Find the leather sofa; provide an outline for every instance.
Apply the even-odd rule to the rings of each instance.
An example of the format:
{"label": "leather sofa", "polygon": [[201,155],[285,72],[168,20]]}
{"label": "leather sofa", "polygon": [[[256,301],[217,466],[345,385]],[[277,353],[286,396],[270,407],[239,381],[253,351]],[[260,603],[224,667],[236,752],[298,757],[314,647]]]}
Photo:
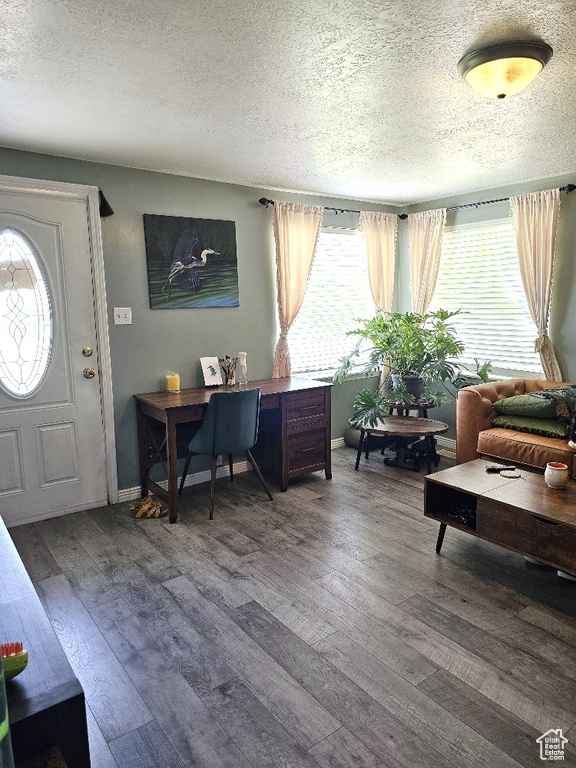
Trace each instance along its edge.
{"label": "leather sofa", "polygon": [[492,404],[501,399],[513,396],[560,386],[567,383],[530,379],[515,379],[470,386],[459,390],[457,397],[457,463],[463,463],[484,456],[519,465],[541,469],[545,468],[547,463],[553,461],[567,464],[572,477],[576,479],[576,450],[568,446],[568,440],[556,439],[505,429],[492,427],[491,420],[496,414]]}

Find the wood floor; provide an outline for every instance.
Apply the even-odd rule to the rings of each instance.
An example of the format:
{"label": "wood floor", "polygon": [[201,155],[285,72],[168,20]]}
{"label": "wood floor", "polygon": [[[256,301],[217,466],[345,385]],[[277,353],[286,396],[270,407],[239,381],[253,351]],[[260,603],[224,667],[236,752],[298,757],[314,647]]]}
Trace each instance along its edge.
{"label": "wood floor", "polygon": [[550,728],[561,728],[570,741],[564,765],[576,765],[576,584],[560,580],[553,571],[527,567],[521,557],[449,528],[441,556],[434,554],[437,524],[423,517],[423,475],[383,466],[376,453],[354,473],[355,451],[345,448],[333,452],[334,479],[327,483],[320,474],[301,479],[269,502],[251,473],[218,482],[215,520],[208,521],[208,487],[196,486],[183,492],[181,522],[171,527],[166,520],[134,521],[127,504],[85,512],[13,529],[11,533],[86,694],[94,768],[437,768],[512,768],[543,765],[535,739]]}

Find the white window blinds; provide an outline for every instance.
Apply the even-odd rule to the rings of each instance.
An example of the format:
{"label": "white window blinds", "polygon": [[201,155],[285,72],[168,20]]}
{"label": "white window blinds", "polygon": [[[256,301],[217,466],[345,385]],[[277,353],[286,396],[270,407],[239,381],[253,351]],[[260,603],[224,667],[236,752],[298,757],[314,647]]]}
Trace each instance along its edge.
{"label": "white window blinds", "polygon": [[363,241],[359,232],[354,230],[323,229],[320,234],[302,307],[288,334],[288,338],[293,374],[304,373],[332,373],[339,365],[339,359],[350,352],[355,345],[357,338],[346,336],[346,332],[355,327],[357,318],[370,318],[375,311],[369,288],[366,258]]}
{"label": "white window blinds", "polygon": [[448,228],[444,231],[439,275],[431,309],[463,310],[467,313],[454,318],[454,324],[466,349],[460,361],[474,369],[474,358],[491,361],[494,373],[512,374],[525,372],[543,375],[539,355],[533,351],[536,330],[528,309],[520,276],[514,229],[510,218]]}

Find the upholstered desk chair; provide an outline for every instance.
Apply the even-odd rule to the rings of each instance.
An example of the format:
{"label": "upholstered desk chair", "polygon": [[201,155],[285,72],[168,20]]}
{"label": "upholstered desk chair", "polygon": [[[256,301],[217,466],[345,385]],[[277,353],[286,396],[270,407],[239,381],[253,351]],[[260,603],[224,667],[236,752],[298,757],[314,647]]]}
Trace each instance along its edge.
{"label": "upholstered desk chair", "polygon": [[271,501],[272,495],[250,451],[257,441],[261,394],[258,388],[226,392],[216,392],[210,398],[205,415],[198,432],[190,442],[179,490],[180,495],[189,469],[191,459],[193,455],[208,455],[212,456],[210,502],[210,519],[213,519],[217,460],[218,455],[228,454],[231,481],[233,481],[233,454],[244,452]]}

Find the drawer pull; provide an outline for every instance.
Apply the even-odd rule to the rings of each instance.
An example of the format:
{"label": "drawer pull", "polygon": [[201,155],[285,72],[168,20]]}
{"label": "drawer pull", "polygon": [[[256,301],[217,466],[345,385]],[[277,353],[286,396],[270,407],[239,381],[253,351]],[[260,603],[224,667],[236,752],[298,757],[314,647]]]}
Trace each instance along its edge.
{"label": "drawer pull", "polygon": [[560,524],[558,521],[555,521],[543,518],[533,514],[533,518],[538,521],[548,525],[556,526]]}
{"label": "drawer pull", "polygon": [[312,405],[308,406],[304,406],[296,409],[295,410],[301,411],[316,410],[318,407],[318,405]]}
{"label": "drawer pull", "polygon": [[305,453],[317,450],[317,446],[313,446],[311,447],[300,449],[299,453]]}

